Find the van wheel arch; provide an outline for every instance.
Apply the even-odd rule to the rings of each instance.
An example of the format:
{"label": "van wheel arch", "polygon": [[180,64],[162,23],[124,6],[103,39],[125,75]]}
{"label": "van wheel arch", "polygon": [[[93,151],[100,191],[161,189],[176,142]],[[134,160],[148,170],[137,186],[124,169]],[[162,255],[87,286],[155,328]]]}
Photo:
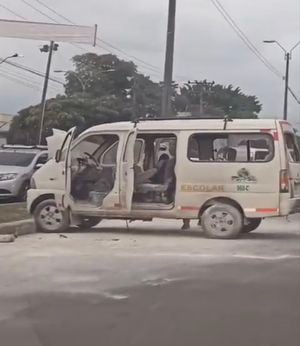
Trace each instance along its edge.
{"label": "van wheel arch", "polygon": [[41,195],[34,200],[30,208],[30,213],[33,214],[35,209],[39,203],[40,204],[42,201],[46,200],[51,199],[55,200],[55,195],[53,194],[44,194],[42,195]]}
{"label": "van wheel arch", "polygon": [[243,209],[239,203],[234,200],[230,198],[224,197],[215,197],[205,202],[202,206],[199,211],[199,219],[201,219],[201,217],[206,209],[207,209],[211,206],[218,203],[227,204],[228,204],[238,209],[242,216],[245,217]]}

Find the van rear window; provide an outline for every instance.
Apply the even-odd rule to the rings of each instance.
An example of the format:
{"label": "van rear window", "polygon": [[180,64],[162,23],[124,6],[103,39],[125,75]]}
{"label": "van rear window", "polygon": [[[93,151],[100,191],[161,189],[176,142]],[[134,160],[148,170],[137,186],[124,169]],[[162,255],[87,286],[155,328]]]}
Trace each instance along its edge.
{"label": "van rear window", "polygon": [[209,161],[222,162],[267,162],[272,160],[274,156],[274,142],[271,135],[263,133],[242,133],[195,133],[189,138],[188,149],[188,157],[191,162],[205,162]]}

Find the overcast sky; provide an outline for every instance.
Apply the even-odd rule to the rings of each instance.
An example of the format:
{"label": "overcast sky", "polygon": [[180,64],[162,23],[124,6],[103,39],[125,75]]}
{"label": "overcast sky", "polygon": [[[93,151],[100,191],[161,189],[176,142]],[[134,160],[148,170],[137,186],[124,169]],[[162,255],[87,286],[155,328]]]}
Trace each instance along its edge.
{"label": "overcast sky", "polygon": [[[245,45],[215,8],[210,0],[177,0],[177,18],[174,79],[182,82],[187,79],[205,79],[228,85],[239,86],[245,94],[256,95],[264,106],[260,117],[282,117],[283,101],[283,81],[267,69]],[[41,0],[46,4],[78,24],[92,25],[97,23],[99,27],[99,37],[117,47],[157,67],[157,73],[140,66],[140,70],[157,80],[162,80],[166,32],[168,0]],[[262,44],[263,39],[275,39],[289,49],[300,40],[300,0],[219,0],[240,27],[263,55],[284,75],[285,66],[284,55],[278,46]],[[0,67],[0,112],[14,113],[28,105],[40,103],[42,80],[2,63]],[[0,38],[0,56],[4,57],[16,53],[23,54],[24,58],[14,59],[15,62],[44,71],[46,63],[46,53],[40,53],[39,47],[45,42],[17,40]],[[16,16],[4,9],[1,4],[29,20],[51,21],[25,4],[23,0],[0,0],[0,19],[18,19]],[[83,52],[68,44],[61,44],[58,52],[55,53],[52,69],[71,69],[70,58],[75,54],[79,54]],[[300,45],[293,53],[291,64],[291,87],[300,99]],[[289,109],[289,119],[300,130],[300,107],[290,96]],[[35,0],[24,0],[58,21],[64,21],[41,5]],[[48,96],[53,96],[62,89],[52,82]],[[96,48],[84,47],[98,53],[106,53],[101,47]],[[13,78],[22,78],[23,84],[17,83]],[[34,79],[34,90],[27,85],[32,85]],[[62,74],[56,77],[63,80]],[[121,58],[127,58],[121,54]]]}

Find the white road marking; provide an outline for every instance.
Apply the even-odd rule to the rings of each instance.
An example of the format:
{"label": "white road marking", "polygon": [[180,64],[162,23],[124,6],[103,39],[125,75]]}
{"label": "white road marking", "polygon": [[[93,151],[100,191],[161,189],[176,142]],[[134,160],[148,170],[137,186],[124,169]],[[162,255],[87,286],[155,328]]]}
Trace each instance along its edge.
{"label": "white road marking", "polygon": [[129,298],[129,296],[128,295],[114,294],[113,294],[109,292],[102,292],[101,295],[102,295],[106,298],[116,300],[124,300]]}
{"label": "white road marking", "polygon": [[286,254],[270,256],[266,256],[249,254],[226,254],[222,255],[210,254],[202,254],[194,253],[196,254],[186,253],[152,253],[148,254],[142,253],[128,254],[130,253],[122,254],[120,253],[116,256],[137,257],[177,257],[195,259],[201,258],[214,259],[228,259],[235,258],[259,260],[269,260],[269,261],[289,259],[300,259],[300,255],[294,255]]}

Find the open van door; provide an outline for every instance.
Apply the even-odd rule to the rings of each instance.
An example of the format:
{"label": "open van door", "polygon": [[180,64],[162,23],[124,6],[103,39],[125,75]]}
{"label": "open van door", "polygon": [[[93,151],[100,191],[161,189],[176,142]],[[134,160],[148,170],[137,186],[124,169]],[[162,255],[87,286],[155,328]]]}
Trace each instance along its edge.
{"label": "open van door", "polygon": [[64,167],[63,174],[65,177],[65,192],[63,196],[63,200],[61,201],[62,207],[67,208],[70,204],[70,200],[71,178],[71,160],[70,149],[75,135],[76,127],[73,127],[68,131],[62,144],[60,149],[56,152],[55,159],[58,162],[64,162]]}
{"label": "open van door", "polygon": [[291,197],[293,198],[300,199],[300,153],[297,141],[294,132],[283,132],[286,152],[288,163],[288,174],[290,178],[291,186]]}
{"label": "open van door", "polygon": [[120,172],[120,198],[121,208],[129,212],[132,206],[132,201],[134,189],[134,151],[135,143],[137,135],[137,130],[135,127],[128,135],[126,142],[125,148],[123,153]]}

